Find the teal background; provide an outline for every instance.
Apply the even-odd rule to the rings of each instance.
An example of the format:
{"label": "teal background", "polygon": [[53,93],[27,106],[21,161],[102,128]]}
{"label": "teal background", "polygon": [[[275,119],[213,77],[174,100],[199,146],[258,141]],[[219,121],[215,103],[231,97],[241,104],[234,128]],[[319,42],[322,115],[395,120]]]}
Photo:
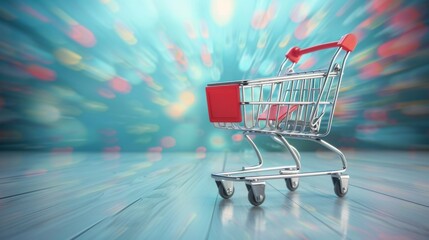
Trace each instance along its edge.
{"label": "teal background", "polygon": [[[216,129],[208,121],[204,87],[207,83],[274,76],[288,49],[294,46],[304,47],[337,40],[346,33],[354,33],[360,41],[348,61],[331,134],[328,138],[334,145],[349,149],[382,149],[427,150],[429,141],[428,58],[428,13],[425,1],[246,1],[242,0],[182,1],[108,0],[92,1],[1,1],[0,7],[0,150],[33,150],[61,152],[84,151],[102,151],[106,152],[139,151],[159,152],[172,151],[236,151],[249,147],[242,143],[241,133]],[[297,70],[321,69],[327,64],[329,53],[303,56]],[[255,140],[267,150],[279,150],[276,145],[259,136]],[[301,150],[310,149],[310,145],[301,141],[296,147]]]}

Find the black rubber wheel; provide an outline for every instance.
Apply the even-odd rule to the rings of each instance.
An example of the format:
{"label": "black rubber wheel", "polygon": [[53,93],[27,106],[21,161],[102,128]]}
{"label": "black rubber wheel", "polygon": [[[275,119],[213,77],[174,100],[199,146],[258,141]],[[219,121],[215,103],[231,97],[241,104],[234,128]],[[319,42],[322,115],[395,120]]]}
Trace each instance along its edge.
{"label": "black rubber wheel", "polygon": [[335,194],[339,197],[343,197],[347,194],[348,190],[347,188],[345,192],[343,192],[341,191],[341,187],[340,180],[335,178],[334,180],[333,178],[334,184],[334,190]]}
{"label": "black rubber wheel", "polygon": [[219,194],[222,198],[227,199],[231,198],[233,195],[235,191],[234,187],[232,187],[232,191],[228,194],[228,193],[222,184],[221,183],[218,187]]}
{"label": "black rubber wheel", "polygon": [[299,186],[299,180],[296,186],[294,187],[292,184],[292,180],[289,178],[287,178],[285,179],[287,188],[291,191],[295,191]]}
{"label": "black rubber wheel", "polygon": [[257,201],[255,196],[252,190],[249,190],[248,193],[248,199],[251,204],[255,206],[259,206],[260,205],[264,202],[265,198],[265,195],[263,195],[261,200],[259,201]]}

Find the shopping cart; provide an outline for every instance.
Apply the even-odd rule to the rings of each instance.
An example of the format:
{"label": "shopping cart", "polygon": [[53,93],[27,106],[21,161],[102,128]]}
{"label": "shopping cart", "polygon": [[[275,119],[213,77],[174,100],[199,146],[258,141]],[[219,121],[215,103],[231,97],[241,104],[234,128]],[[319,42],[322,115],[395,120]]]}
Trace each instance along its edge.
{"label": "shopping cart", "polygon": [[[345,64],[349,53],[354,50],[358,39],[352,34],[347,34],[337,42],[332,42],[303,49],[296,47],[289,49],[276,77],[253,80],[246,80],[209,84],[206,88],[206,92],[209,116],[210,120],[217,128],[243,131],[244,136],[253,148],[259,161],[257,165],[244,167],[240,170],[211,174],[216,182],[220,196],[226,199],[232,197],[234,190],[233,182],[238,181],[245,182],[248,192],[248,199],[252,205],[258,206],[265,201],[265,181],[273,179],[285,179],[287,188],[292,192],[299,187],[299,178],[311,176],[330,175],[332,179],[336,196],[344,197],[348,191],[349,176],[343,173],[347,170],[346,158],[342,152],[322,139],[329,134],[331,127]],[[297,149],[288,142],[285,137],[313,141],[336,153],[341,158],[343,169],[311,172],[301,172],[300,154]],[[250,136],[256,134],[266,134],[285,147],[293,157],[295,164],[290,166],[284,166],[263,168],[263,159],[259,150]],[[294,72],[293,68],[300,59],[302,55],[329,48],[336,49],[327,69],[304,72]],[[292,62],[286,67],[288,61]]]}

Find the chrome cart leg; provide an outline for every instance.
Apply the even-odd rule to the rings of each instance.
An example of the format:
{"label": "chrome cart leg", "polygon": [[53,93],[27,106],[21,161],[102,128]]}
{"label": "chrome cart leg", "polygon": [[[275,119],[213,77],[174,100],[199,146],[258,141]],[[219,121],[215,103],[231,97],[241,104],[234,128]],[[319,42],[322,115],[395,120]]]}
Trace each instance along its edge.
{"label": "chrome cart leg", "polygon": [[243,166],[242,170],[248,170],[257,169],[263,166],[263,159],[261,154],[255,143],[253,141],[245,132],[244,135],[247,140],[252,146],[258,158],[259,164],[254,166],[244,167]]}
{"label": "chrome cart leg", "polygon": [[[286,148],[288,149],[295,161],[296,167],[295,169],[289,169],[284,170],[280,171],[282,175],[283,174],[290,174],[291,170],[299,171],[301,167],[300,161],[301,157],[297,149],[290,144],[284,137],[280,135],[277,135],[273,137],[274,140],[278,142]],[[299,186],[299,178],[297,177],[292,177],[290,178],[285,178],[286,185],[289,190],[291,191],[295,191]]]}
{"label": "chrome cart leg", "polygon": [[277,141],[281,143],[284,147],[288,149],[288,150],[291,154],[295,162],[296,166],[296,170],[300,170],[301,166],[300,159],[300,155],[296,148],[295,148],[291,145],[289,143],[282,135],[277,134],[274,138]]}
{"label": "chrome cart leg", "polygon": [[260,205],[264,202],[265,198],[265,182],[253,181],[251,182],[246,182],[246,186],[248,191],[248,199],[251,204],[255,206],[259,206]]}
{"label": "chrome cart leg", "polygon": [[343,174],[334,174],[336,175],[332,175],[332,182],[333,180],[335,194],[339,197],[343,197],[347,194],[348,190],[349,179],[349,175]]}
{"label": "chrome cart leg", "polygon": [[342,162],[343,166],[343,170],[346,170],[347,168],[347,161],[344,154],[338,149],[325,141],[320,139],[310,139],[313,140],[315,142],[319,143],[321,145],[337,154],[340,158]]}
{"label": "chrome cart leg", "polygon": [[[335,194],[339,197],[344,197],[347,193],[348,191],[349,175],[340,173],[337,173],[332,175],[332,182],[333,180]],[[338,149],[325,141],[320,139],[314,139],[312,140],[320,144],[330,150],[336,153],[340,158],[342,162],[344,172],[347,168],[347,161],[344,154]]]}
{"label": "chrome cart leg", "polygon": [[[288,149],[288,147],[275,135],[271,137],[273,138],[271,139],[275,140],[275,141],[283,146]],[[297,149],[286,141],[289,145],[289,146],[295,153],[298,157],[299,161],[301,158],[300,154]]]}
{"label": "chrome cart leg", "polygon": [[298,157],[299,161],[301,158],[300,154],[296,148],[291,145],[290,146],[291,148],[295,153]]}
{"label": "chrome cart leg", "polygon": [[219,194],[222,198],[227,199],[231,198],[233,196],[234,192],[234,188],[233,183],[232,181],[218,180],[219,181],[215,181],[218,188]]}

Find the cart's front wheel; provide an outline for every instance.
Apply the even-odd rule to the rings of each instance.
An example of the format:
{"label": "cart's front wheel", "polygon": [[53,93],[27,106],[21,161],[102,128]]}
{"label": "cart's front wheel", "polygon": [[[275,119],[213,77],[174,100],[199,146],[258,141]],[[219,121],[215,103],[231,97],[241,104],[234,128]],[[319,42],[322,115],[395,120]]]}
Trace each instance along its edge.
{"label": "cart's front wheel", "polygon": [[347,175],[339,175],[341,176],[333,177],[332,176],[332,180],[334,185],[334,190],[335,194],[339,197],[343,197],[347,194],[348,190],[348,182],[349,176]]}
{"label": "cart's front wheel", "polygon": [[233,182],[225,182],[224,184],[220,181],[216,181],[216,183],[218,187],[218,191],[220,196],[225,199],[228,199],[232,197],[235,191],[234,187],[232,183]]}
{"label": "cart's front wheel", "polygon": [[335,194],[339,197],[343,197],[347,194],[348,190],[342,191],[341,190],[342,187],[341,186],[340,181],[336,181],[334,184],[334,190]]}
{"label": "cart's front wheel", "polygon": [[248,192],[248,199],[251,204],[255,206],[259,206],[260,205],[264,202],[265,198],[265,182],[248,182],[250,183],[246,183],[246,185]]}
{"label": "cart's front wheel", "polygon": [[265,198],[265,194],[263,194],[255,195],[252,189],[251,188],[248,192],[248,199],[251,204],[255,206],[259,206],[260,205],[264,202]]}
{"label": "cart's front wheel", "polygon": [[287,188],[291,191],[295,191],[299,186],[299,179],[297,178],[287,178],[285,179]]}
{"label": "cart's front wheel", "polygon": [[231,198],[233,196],[235,189],[234,191],[234,187],[230,188],[231,189],[226,189],[222,186],[218,188],[219,192],[219,194],[222,198],[227,199]]}

